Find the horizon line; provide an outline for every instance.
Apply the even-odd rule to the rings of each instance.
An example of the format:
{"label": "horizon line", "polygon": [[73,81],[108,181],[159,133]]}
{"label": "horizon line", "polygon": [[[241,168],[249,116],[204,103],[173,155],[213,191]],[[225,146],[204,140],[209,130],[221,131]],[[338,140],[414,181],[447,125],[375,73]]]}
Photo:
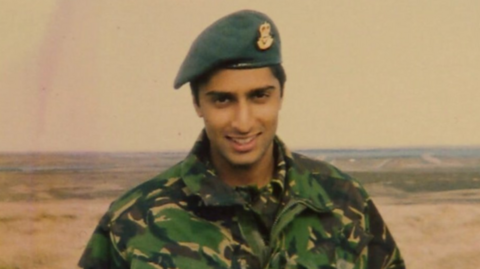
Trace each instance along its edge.
{"label": "horizon line", "polygon": [[[374,151],[419,150],[480,150],[480,145],[442,145],[440,146],[404,146],[382,147],[339,147],[335,148],[333,147],[307,147],[291,148],[291,151]],[[4,151],[0,150],[0,154],[44,154],[48,153],[55,154],[78,154],[101,153],[107,153],[105,154],[114,153],[118,154],[127,153],[140,153],[144,154],[167,153],[187,153],[192,149],[175,149],[171,150],[34,150]]]}

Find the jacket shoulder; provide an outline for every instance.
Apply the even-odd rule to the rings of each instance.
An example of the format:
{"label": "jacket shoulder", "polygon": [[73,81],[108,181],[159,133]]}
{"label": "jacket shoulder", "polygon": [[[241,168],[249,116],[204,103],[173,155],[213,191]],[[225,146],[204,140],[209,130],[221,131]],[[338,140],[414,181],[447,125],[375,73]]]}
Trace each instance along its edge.
{"label": "jacket shoulder", "polygon": [[317,174],[322,176],[345,180],[352,180],[353,178],[336,167],[324,161],[312,158],[305,155],[299,153],[293,152],[292,155],[295,165],[298,170],[302,172],[309,172],[313,174]]}
{"label": "jacket shoulder", "polygon": [[181,166],[182,162],[179,162],[158,175],[144,182],[129,190],[112,202],[107,213],[110,215],[110,221],[115,221],[118,217],[135,206],[141,206],[161,196],[168,197],[175,196],[174,193],[181,192],[184,185],[183,181],[181,179]]}
{"label": "jacket shoulder", "polygon": [[348,174],[342,171],[338,168],[326,162],[297,153],[292,153],[293,160],[296,168],[301,174],[306,174],[310,175],[309,178],[314,181],[309,183],[310,186],[320,186],[334,203],[335,204],[354,203],[359,208],[363,207],[371,199],[365,189],[359,181]]}

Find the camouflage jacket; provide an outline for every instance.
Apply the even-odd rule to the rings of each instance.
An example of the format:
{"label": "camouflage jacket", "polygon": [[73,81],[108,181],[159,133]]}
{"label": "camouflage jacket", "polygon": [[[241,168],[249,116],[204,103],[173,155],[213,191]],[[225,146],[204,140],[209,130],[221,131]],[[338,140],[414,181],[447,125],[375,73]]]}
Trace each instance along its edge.
{"label": "camouflage jacket", "polygon": [[182,161],[159,175],[128,192],[113,203],[96,228],[79,263],[80,268],[133,268],[137,269],[164,268],[235,268],[242,269],[277,268],[346,268],[350,269],[405,268],[404,262],[391,235],[370,198],[358,182],[329,164],[288,151],[282,142],[276,137],[277,150],[281,155],[280,162],[285,178],[285,188],[281,206],[271,228],[268,241],[264,240],[255,217],[249,205],[236,191],[217,178],[200,157],[204,142],[198,141],[189,155]]}

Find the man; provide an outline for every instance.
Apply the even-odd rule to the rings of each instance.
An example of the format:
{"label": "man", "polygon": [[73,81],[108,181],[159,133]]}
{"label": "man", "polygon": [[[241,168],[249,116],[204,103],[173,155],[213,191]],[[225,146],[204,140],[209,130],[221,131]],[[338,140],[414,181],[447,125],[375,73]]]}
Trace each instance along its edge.
{"label": "man", "polygon": [[182,161],[156,177],[131,190],[114,202],[97,227],[80,261],[81,268],[340,268],[405,268],[397,246],[368,195],[358,182],[331,165],[290,152],[276,135],[278,115],[282,105],[286,77],[281,62],[281,43],[279,33],[272,20],[262,13],[247,10],[234,13],[222,18],[203,31],[194,42],[180,69],[174,84],[176,89],[190,82],[194,107],[199,117],[203,118],[205,127],[190,154]]}

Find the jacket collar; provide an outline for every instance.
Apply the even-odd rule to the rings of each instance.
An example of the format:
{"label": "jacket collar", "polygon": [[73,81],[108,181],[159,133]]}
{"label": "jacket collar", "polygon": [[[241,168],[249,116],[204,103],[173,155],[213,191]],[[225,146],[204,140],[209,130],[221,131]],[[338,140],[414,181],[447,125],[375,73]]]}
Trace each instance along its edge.
{"label": "jacket collar", "polygon": [[219,180],[209,160],[209,141],[204,130],[203,130],[197,139],[191,151],[184,160],[181,165],[181,176],[187,187],[192,194],[197,195],[202,199],[205,205],[210,206],[222,206],[245,205],[245,200],[230,186]]}
{"label": "jacket collar", "polygon": [[[199,196],[207,206],[222,206],[245,205],[246,201],[230,186],[218,179],[213,168],[209,162],[208,156],[209,148],[209,141],[204,130],[202,131],[189,154],[184,160],[181,165],[181,176],[187,187],[191,193]],[[285,173],[285,194],[288,200],[295,202],[301,202],[316,211],[329,211],[333,209],[333,204],[329,196],[319,180],[312,172],[298,165],[298,157],[293,155],[279,138],[275,137],[275,144],[278,148],[277,152],[279,154],[277,167],[285,167],[284,171],[279,171],[279,173]],[[285,162],[284,166],[281,162]]]}
{"label": "jacket collar", "polygon": [[291,197],[292,201],[298,201],[304,203],[309,207],[316,211],[322,212],[331,211],[333,208],[333,203],[329,195],[324,187],[315,170],[310,169],[302,165],[302,158],[312,160],[304,156],[297,154],[292,154],[292,153],[279,138],[276,138],[278,144],[281,152],[283,152],[287,168],[286,183],[289,186],[286,190],[291,192],[286,195]]}

